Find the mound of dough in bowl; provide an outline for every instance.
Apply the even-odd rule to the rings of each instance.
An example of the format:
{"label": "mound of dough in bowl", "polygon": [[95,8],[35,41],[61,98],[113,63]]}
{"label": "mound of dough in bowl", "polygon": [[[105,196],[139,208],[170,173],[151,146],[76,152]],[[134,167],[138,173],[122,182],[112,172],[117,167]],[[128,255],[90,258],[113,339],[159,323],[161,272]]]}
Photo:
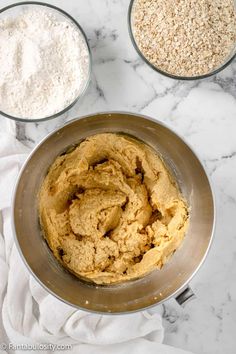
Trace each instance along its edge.
{"label": "mound of dough in bowl", "polygon": [[142,142],[124,135],[108,133],[91,136],[83,141],[72,151],[58,157],[52,165],[42,185],[39,196],[39,210],[41,226],[49,246],[60,263],[75,275],[99,284],[109,284],[133,279],[141,277],[155,269],[160,268],[180,245],[184,237],[188,223],[188,207],[177,186],[162,160],[154,150]]}

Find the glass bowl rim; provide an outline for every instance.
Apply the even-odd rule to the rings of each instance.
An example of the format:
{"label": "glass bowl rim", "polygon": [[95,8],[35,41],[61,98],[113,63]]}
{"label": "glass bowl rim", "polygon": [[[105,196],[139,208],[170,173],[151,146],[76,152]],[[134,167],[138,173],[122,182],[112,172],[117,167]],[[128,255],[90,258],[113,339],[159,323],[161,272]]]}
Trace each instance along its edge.
{"label": "glass bowl rim", "polygon": [[177,80],[190,81],[198,80],[208,78],[214,75],[215,75],[225,69],[236,57],[236,49],[234,54],[219,67],[210,72],[206,74],[194,76],[180,76],[169,73],[162,70],[157,67],[150,62],[144,55],[139,48],[137,44],[133,33],[132,24],[132,13],[134,2],[137,0],[130,0],[128,11],[128,30],[131,41],[133,45],[133,46],[140,57],[145,63],[155,71],[160,74],[169,78]]}
{"label": "glass bowl rim", "polygon": [[67,106],[62,110],[56,113],[46,117],[40,118],[29,118],[23,117],[25,118],[16,117],[5,112],[0,109],[0,114],[4,117],[8,118],[17,122],[34,123],[38,123],[44,121],[50,120],[58,117],[62,115],[71,109],[84,95],[88,88],[91,79],[92,67],[92,56],[91,51],[86,34],[81,26],[72,16],[62,9],[58,7],[51,4],[38,1],[24,1],[17,3],[13,3],[0,9],[0,15],[9,10],[13,8],[30,5],[36,6],[40,6],[48,8],[60,13],[63,16],[68,19],[74,24],[81,34],[85,42],[88,52],[89,63],[87,79],[83,89],[79,95]]}

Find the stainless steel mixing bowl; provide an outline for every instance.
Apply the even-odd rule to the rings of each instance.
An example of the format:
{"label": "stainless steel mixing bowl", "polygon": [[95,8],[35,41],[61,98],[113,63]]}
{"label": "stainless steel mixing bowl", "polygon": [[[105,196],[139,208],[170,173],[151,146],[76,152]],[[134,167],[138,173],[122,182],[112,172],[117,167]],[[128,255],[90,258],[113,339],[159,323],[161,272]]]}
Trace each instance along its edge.
{"label": "stainless steel mixing bowl", "polygon": [[[87,310],[103,313],[119,313],[135,311],[163,302],[172,296],[176,296],[185,290],[187,285],[202,263],[206,256],[212,239],[214,224],[214,199],[208,178],[201,163],[188,145],[172,131],[161,123],[136,114],[114,112],[91,115],[71,122],[49,135],[35,148],[23,166],[16,185],[13,202],[12,217],[16,243],[23,259],[31,272],[44,288],[57,297],[70,305]],[[42,236],[38,220],[37,196],[41,183],[54,159],[63,152],[71,145],[78,143],[87,136],[103,132],[121,132],[133,135],[147,143],[159,152],[176,177],[183,194],[191,207],[190,226],[182,246],[162,269],[154,271],[141,279],[118,285],[106,286],[93,285],[80,280],[62,268],[54,258]],[[183,297],[189,297],[186,291],[178,298],[181,302]]]}

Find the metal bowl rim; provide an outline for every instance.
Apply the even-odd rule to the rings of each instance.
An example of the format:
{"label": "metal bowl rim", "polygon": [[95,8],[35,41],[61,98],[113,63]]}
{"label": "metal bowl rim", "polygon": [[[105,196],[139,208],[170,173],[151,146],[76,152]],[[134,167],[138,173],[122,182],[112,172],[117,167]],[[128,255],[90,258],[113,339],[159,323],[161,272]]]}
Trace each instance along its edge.
{"label": "metal bowl rim", "polygon": [[[104,111],[86,115],[71,120],[62,126],[49,133],[35,146],[23,164],[19,173],[13,190],[11,206],[11,225],[12,227],[14,240],[21,258],[32,276],[47,292],[63,302],[79,310],[85,311],[89,313],[93,313],[105,315],[115,315],[130,314],[146,310],[162,304],[166,301],[178,295],[187,287],[189,283],[199,270],[205,261],[211,247],[215,231],[216,221],[216,207],[215,194],[213,186],[209,176],[204,166],[192,147],[185,140],[180,134],[174,131],[166,124],[156,119],[140,114],[124,111]],[[95,116],[112,115],[114,114],[121,114],[139,117],[157,124],[165,128],[182,140],[187,147],[189,148],[200,164],[207,178],[211,192],[213,207],[213,216],[211,234],[209,242],[203,257],[195,270],[183,284],[181,287],[161,301],[141,308],[129,311],[113,312],[106,312],[87,309],[71,303],[56,294],[50,289],[35,275],[24,256],[20,246],[16,232],[14,220],[14,212],[15,200],[19,183],[22,175],[29,161],[36,151],[53,135],[68,125],[77,121]]]}

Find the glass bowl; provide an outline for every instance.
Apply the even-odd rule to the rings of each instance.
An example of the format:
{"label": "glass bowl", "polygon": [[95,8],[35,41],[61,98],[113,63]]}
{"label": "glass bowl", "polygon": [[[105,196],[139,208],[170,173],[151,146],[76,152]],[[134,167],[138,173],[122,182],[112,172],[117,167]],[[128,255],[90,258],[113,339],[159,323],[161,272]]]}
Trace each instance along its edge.
{"label": "glass bowl", "polygon": [[84,40],[88,50],[88,56],[89,60],[88,69],[88,74],[82,90],[79,94],[68,106],[63,109],[52,115],[40,118],[20,117],[16,117],[9,114],[5,112],[0,109],[0,115],[11,119],[16,121],[23,122],[39,122],[49,120],[57,117],[65,113],[73,107],[77,102],[85,93],[90,83],[92,66],[91,53],[87,38],[83,30],[76,20],[71,16],[63,10],[57,7],[50,4],[33,1],[23,2],[15,3],[1,9],[0,10],[0,19],[4,19],[4,16],[18,15],[18,14],[33,8],[43,8],[49,9],[50,12],[56,15],[59,19],[63,19],[74,25],[78,30],[81,34]]}
{"label": "glass bowl", "polygon": [[[130,3],[128,11],[128,28],[130,37],[133,45],[135,49],[144,62],[146,62],[152,69],[161,74],[167,77],[178,80],[184,80],[188,81],[193,80],[197,80],[207,78],[214,75],[218,73],[224,69],[233,61],[236,56],[236,43],[231,53],[230,54],[220,66],[216,68],[212,71],[208,73],[203,75],[193,76],[180,76],[169,73],[160,69],[149,61],[144,55],[139,48],[134,36],[132,26],[132,14],[134,2],[137,0],[131,0]],[[236,0],[234,2],[236,5]]]}

